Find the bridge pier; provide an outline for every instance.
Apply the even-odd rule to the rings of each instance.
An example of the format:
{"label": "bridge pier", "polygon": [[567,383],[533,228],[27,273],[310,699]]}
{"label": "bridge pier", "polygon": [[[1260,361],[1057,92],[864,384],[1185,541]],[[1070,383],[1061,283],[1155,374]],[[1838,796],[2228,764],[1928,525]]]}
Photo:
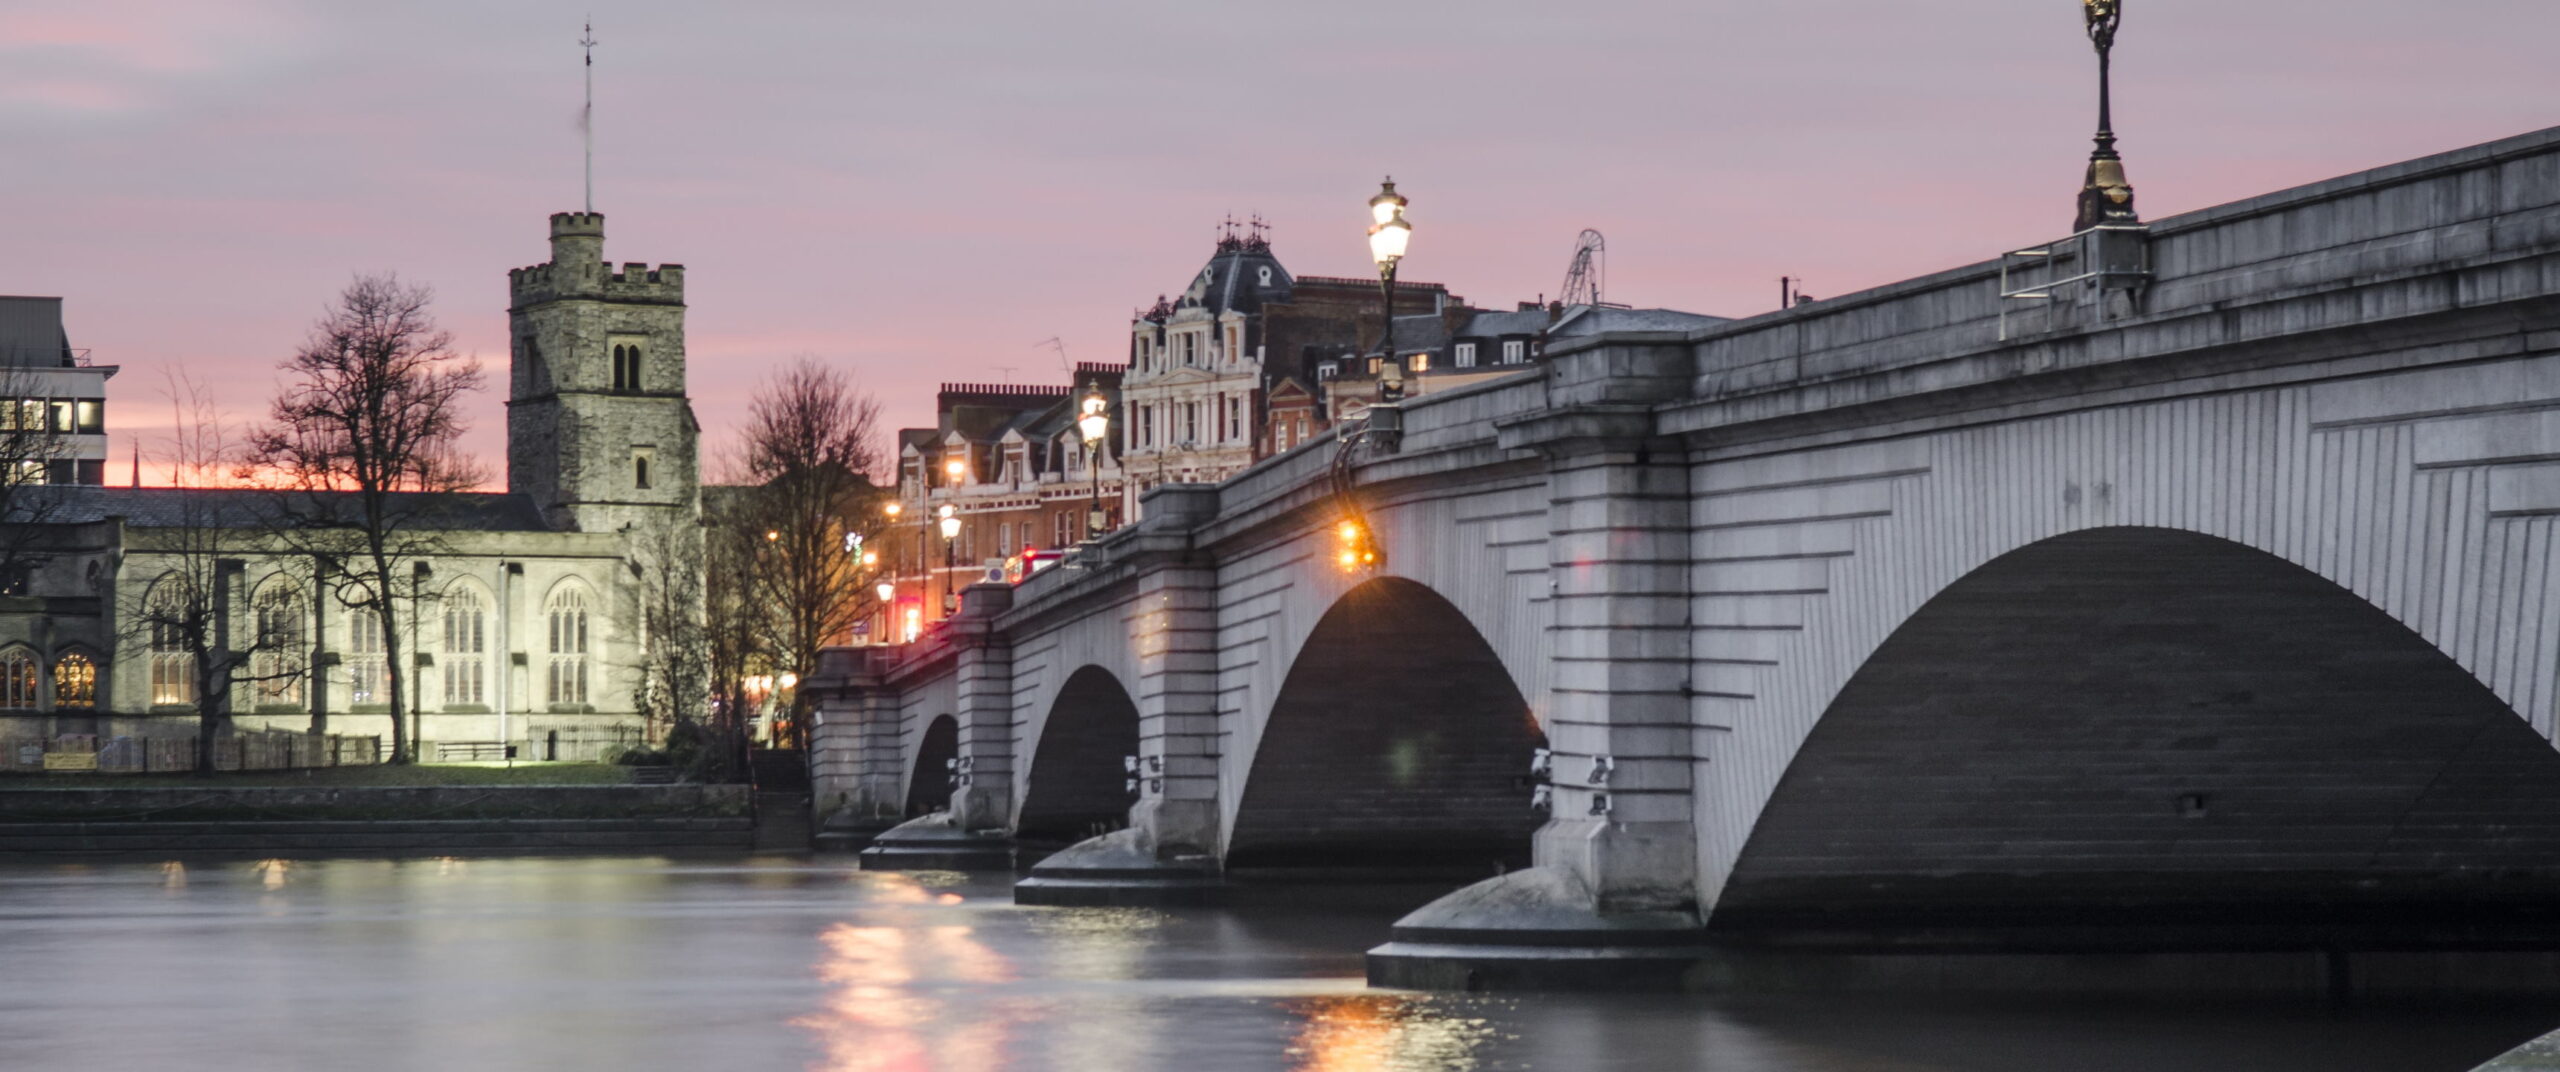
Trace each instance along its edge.
{"label": "bridge pier", "polygon": [[1011,607],[1014,592],[1009,584],[979,583],[965,590],[961,610],[947,626],[956,652],[958,752],[949,809],[913,819],[884,831],[860,855],[864,869],[1010,870],[1018,856],[1011,832],[1014,791],[1011,648],[993,620]]}
{"label": "bridge pier", "polygon": [[1534,836],[1531,868],[1472,885],[1405,916],[1367,960],[1372,984],[1420,988],[1509,989],[1675,986],[1703,954],[1693,795],[1695,753],[1689,705],[1692,614],[1688,570],[1692,502],[1686,453],[1677,442],[1655,438],[1648,403],[1687,390],[1693,359],[1686,345],[1616,345],[1556,356],[1550,372],[1560,408],[1499,424],[1502,447],[1541,452],[1548,462],[1552,688],[1548,721],[1552,818]]}
{"label": "bridge pier", "polygon": [[1187,531],[1216,513],[1215,490],[1174,485],[1150,491],[1137,539],[1146,545],[1126,558],[1137,572],[1138,614],[1132,634],[1137,664],[1138,751],[1133,772],[1138,794],[1126,829],[1083,841],[1040,862],[1015,889],[1017,903],[1048,905],[1195,905],[1215,902],[1221,893],[1217,691],[1217,579],[1215,570],[1190,562]]}
{"label": "bridge pier", "polygon": [[809,699],[818,731],[812,735],[813,807],[818,825],[814,844],[823,851],[861,850],[882,832],[900,823],[903,809],[898,716],[894,694],[884,689],[876,659],[879,649],[831,648],[821,651],[817,670],[800,686]]}

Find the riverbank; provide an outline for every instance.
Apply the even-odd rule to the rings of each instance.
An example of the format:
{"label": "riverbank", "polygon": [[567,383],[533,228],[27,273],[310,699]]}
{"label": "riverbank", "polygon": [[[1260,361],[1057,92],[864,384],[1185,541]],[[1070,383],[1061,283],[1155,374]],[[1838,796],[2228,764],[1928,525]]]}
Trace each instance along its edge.
{"label": "riverbank", "polygon": [[[267,777],[132,779],[64,786],[52,779],[0,780],[0,858],[76,855],[428,855],[449,853],[739,851],[752,845],[754,822],[749,787],[735,785],[515,784],[456,775],[466,784],[361,784],[374,768],[298,772],[259,772]],[[429,768],[410,768],[406,781],[443,780]]]}

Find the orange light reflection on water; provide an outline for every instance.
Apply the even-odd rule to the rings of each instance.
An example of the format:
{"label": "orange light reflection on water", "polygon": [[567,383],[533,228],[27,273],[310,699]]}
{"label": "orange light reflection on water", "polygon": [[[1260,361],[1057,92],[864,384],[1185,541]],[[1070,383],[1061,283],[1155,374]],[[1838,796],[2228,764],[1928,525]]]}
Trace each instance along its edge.
{"label": "orange light reflection on water", "polygon": [[[969,925],[909,927],[838,924],[829,927],[818,936],[823,953],[814,971],[831,989],[816,1012],[789,1021],[816,1034],[826,1057],[816,1068],[834,1072],[993,1072],[1002,1067],[1008,1027],[1001,1017],[974,1016],[938,995],[956,984],[998,984],[1012,980],[1012,968],[1003,957],[976,939]],[[899,905],[948,905],[956,901],[933,896],[910,882],[884,890],[880,900]]]}
{"label": "orange light reflection on water", "polygon": [[1433,1007],[1429,999],[1396,994],[1360,994],[1311,999],[1297,1007],[1307,1019],[1288,1051],[1295,1072],[1383,1072],[1402,1069],[1460,1069],[1473,1066],[1474,1049],[1491,1033],[1484,1020],[1451,1016]]}

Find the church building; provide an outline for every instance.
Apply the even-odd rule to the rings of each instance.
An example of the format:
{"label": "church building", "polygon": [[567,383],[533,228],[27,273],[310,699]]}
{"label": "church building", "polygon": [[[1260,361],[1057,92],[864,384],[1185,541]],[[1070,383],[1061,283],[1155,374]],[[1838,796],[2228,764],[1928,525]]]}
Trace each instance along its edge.
{"label": "church building", "polygon": [[389,736],[389,669],[404,666],[421,759],[494,757],[510,743],[527,759],[604,759],[643,741],[650,721],[702,702],[700,682],[671,688],[654,669],[668,654],[644,626],[643,605],[680,606],[699,623],[702,549],[697,426],[687,393],[682,266],[604,262],[602,214],[561,212],[550,219],[550,260],[510,272],[506,491],[459,495],[435,512],[435,552],[410,564],[420,597],[392,603],[407,650],[385,651],[370,611],[333,600],[328,556],[292,552],[272,534],[277,492],[243,488],[104,487],[78,480],[13,491],[6,526],[14,567],[0,581],[0,744],[91,734],[103,737],[191,737],[197,729],[194,654],[148,623],[147,608],[210,552],[216,596],[234,651],[257,648],[227,704],[234,729]]}

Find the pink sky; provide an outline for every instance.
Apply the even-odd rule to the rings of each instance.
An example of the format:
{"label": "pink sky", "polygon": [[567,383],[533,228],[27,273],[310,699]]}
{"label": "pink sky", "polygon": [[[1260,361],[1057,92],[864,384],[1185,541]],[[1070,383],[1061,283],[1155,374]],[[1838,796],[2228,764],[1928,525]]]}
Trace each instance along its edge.
{"label": "pink sky", "polygon": [[[1299,0],[1270,4],[987,0],[969,4],[627,2],[599,8],[597,207],[608,214],[608,258],[688,265],[693,394],[710,442],[725,443],[764,373],[803,353],[851,368],[899,424],[928,423],[938,381],[1060,378],[1051,336],[1077,361],[1120,360],[1129,312],[1195,273],[1223,216],[1262,213],[1283,261],[1300,274],[1365,275],[1364,200],[1393,171],[1417,225],[1405,273],[1492,305],[1554,293],[1582,227],[1608,234],[1610,300],[1738,316],[1769,310],[1782,273],[1825,297],[1987,257],[2064,231],[2088,146],[2093,64],[2070,0],[1814,1],[1716,5],[1687,0]],[[579,206],[579,3],[461,0],[429,5],[92,1],[0,16],[0,192],[0,293],[63,295],[72,342],[123,368],[110,411],[118,478],[138,438],[148,460],[167,422],[161,369],[181,365],[212,382],[240,420],[261,414],[276,364],[353,272],[391,269],[436,287],[441,317],[503,384],[505,270],[544,259],[545,216]],[[2117,124],[2141,209],[2154,218],[2560,122],[2560,67],[2547,60],[2560,9],[2534,0],[2132,0],[2117,51]],[[503,400],[489,396],[468,446],[502,461]]]}

